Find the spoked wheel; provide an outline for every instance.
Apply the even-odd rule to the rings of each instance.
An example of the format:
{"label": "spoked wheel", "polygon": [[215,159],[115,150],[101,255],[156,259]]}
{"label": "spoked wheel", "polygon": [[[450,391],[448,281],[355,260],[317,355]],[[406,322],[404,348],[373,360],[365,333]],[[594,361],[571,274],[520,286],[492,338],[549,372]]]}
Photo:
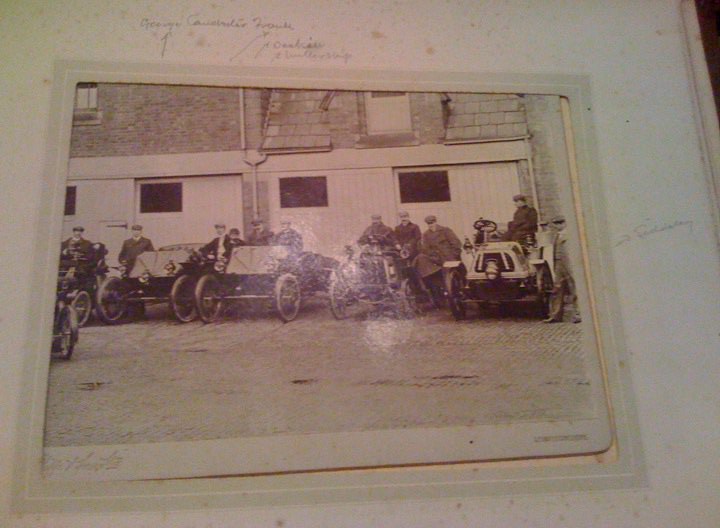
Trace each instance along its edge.
{"label": "spoked wheel", "polygon": [[301,295],[299,285],[295,276],[289,273],[280,276],[275,283],[275,292],[274,307],[279,317],[285,322],[289,322],[295,319],[299,311],[301,302]]}
{"label": "spoked wheel", "polygon": [[357,311],[360,303],[352,289],[337,273],[333,273],[330,280],[329,294],[330,298],[330,305],[331,311],[334,317],[339,320],[347,318]]}
{"label": "spoked wheel", "polygon": [[71,357],[79,337],[79,329],[77,313],[72,306],[65,306],[60,310],[55,323],[55,328],[52,345],[52,352],[57,357],[64,360],[69,360]]}
{"label": "spoked wheel", "polygon": [[213,322],[218,319],[224,307],[224,303],[220,281],[214,274],[208,274],[201,277],[198,282],[195,289],[195,298],[198,314],[204,323],[208,323]]}
{"label": "spoked wheel", "polygon": [[97,315],[105,324],[118,324],[126,317],[128,310],[127,291],[127,287],[119,277],[107,277],[102,283],[98,289],[97,296]]}
{"label": "spoked wheel", "polygon": [[463,302],[462,285],[463,280],[460,272],[454,269],[450,274],[447,281],[448,301],[451,312],[453,316],[456,320],[462,320],[466,318],[466,304]]}
{"label": "spoked wheel", "polygon": [[550,313],[550,307],[554,285],[550,271],[547,266],[543,266],[541,270],[538,271],[537,278],[537,286],[538,296],[537,300],[538,312],[542,318],[547,318]]}
{"label": "spoked wheel", "polygon": [[71,302],[71,305],[77,313],[77,322],[79,327],[84,326],[90,318],[92,310],[92,301],[89,293],[84,290],[80,290]]}
{"label": "spoked wheel", "polygon": [[195,290],[197,282],[193,276],[185,274],[178,277],[174,282],[171,290],[170,299],[170,306],[174,315],[178,321],[185,323],[190,322],[196,319],[198,315],[195,297]]}

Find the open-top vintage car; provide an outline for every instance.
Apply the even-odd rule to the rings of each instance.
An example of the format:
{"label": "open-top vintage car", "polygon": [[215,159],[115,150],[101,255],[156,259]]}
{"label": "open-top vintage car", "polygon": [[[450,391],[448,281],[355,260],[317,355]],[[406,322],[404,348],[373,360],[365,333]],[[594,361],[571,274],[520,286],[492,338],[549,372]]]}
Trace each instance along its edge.
{"label": "open-top vintage car", "polygon": [[131,269],[121,265],[117,268],[119,275],[109,276],[101,284],[97,292],[98,315],[102,321],[108,324],[115,324],[144,312],[145,304],[168,302],[175,317],[182,322],[188,322],[197,318],[195,303],[194,292],[198,276],[214,263],[201,255],[198,251],[204,244],[198,243],[167,245],[155,251],[141,253],[136,259]]}
{"label": "open-top vintage car", "polygon": [[411,283],[412,269],[409,260],[409,253],[405,250],[399,250],[380,236],[369,236],[367,244],[362,245],[358,252],[351,246],[346,246],[347,259],[339,265],[332,275],[329,292],[331,312],[337,320],[355,316],[369,305],[379,311],[390,308],[397,316],[406,317],[417,314],[415,293]]}
{"label": "open-top vintage car", "polygon": [[102,243],[96,243],[91,246],[91,252],[83,253],[69,249],[61,255],[58,277],[58,293],[62,292],[66,301],[76,312],[78,326],[82,327],[89,321],[96,304],[95,300],[98,286],[104,279],[108,270],[105,260],[108,251]]}
{"label": "open-top vintage car", "polygon": [[334,265],[333,260],[314,253],[306,252],[296,256],[285,246],[241,246],[234,249],[227,261],[223,259],[216,262],[212,270],[207,272],[198,280],[195,292],[197,310],[202,320],[209,323],[215,321],[229,304],[235,301],[256,301],[264,303],[282,320],[286,322],[292,321],[298,314],[303,299],[319,291],[326,290],[330,274]]}
{"label": "open-top vintage car", "polygon": [[547,317],[550,295],[553,289],[554,271],[553,243],[545,237],[529,237],[521,241],[502,241],[493,236],[497,229],[495,222],[481,218],[474,223],[476,234],[472,242],[466,237],[460,261],[449,261],[444,264],[444,269],[449,308],[456,320],[465,319],[468,304],[483,305],[492,304],[501,306],[516,302],[534,303],[542,317]]}

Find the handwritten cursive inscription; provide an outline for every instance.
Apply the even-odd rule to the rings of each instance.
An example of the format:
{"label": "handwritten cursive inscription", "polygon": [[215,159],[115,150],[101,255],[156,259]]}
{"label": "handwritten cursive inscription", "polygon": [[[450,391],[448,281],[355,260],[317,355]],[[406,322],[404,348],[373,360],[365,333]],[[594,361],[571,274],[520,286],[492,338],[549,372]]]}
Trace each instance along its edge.
{"label": "handwritten cursive inscription", "polygon": [[124,460],[123,453],[119,450],[115,450],[110,453],[105,455],[100,455],[94,451],[90,451],[82,455],[76,455],[63,457],[59,456],[47,455],[44,461],[43,469],[47,472],[91,472],[95,473],[105,471],[115,470],[119,468]]}
{"label": "handwritten cursive inscription", "polygon": [[648,218],[641,223],[635,226],[631,232],[621,235],[616,242],[613,247],[619,247],[627,243],[648,238],[654,235],[682,227],[687,227],[692,234],[693,225],[693,221],[689,220],[679,220],[669,223],[655,221]]}
{"label": "handwritten cursive inscription", "polygon": [[[230,63],[242,57],[265,58],[271,61],[301,59],[316,61],[340,61],[348,64],[353,55],[345,50],[330,49],[325,42],[316,40],[310,35],[301,34],[290,21],[282,19],[275,20],[259,16],[208,17],[199,13],[192,13],[184,17],[163,19],[146,17],[141,19],[139,27],[157,37],[160,43],[160,57],[164,58],[172,37],[183,34],[178,30],[185,28],[192,30],[202,30],[231,31],[236,32],[238,47],[229,59]],[[188,31],[188,36],[192,35],[192,31]]]}

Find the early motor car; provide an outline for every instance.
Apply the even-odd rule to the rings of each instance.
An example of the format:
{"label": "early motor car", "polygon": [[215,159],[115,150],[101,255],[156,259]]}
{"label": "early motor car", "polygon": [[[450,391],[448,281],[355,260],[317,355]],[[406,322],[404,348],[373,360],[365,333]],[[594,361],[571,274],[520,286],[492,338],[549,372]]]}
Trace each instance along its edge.
{"label": "early motor car", "polygon": [[381,237],[369,236],[367,244],[363,244],[358,252],[351,246],[346,247],[347,259],[338,266],[331,279],[329,292],[331,312],[337,320],[355,316],[368,306],[379,312],[388,309],[399,317],[408,317],[417,313],[415,293],[411,281],[412,270],[409,260],[409,253],[390,244]]}
{"label": "early motor car", "polygon": [[215,321],[229,305],[238,301],[247,301],[262,303],[282,320],[288,322],[296,318],[303,300],[314,293],[327,289],[328,279],[334,265],[333,260],[314,253],[306,252],[295,256],[287,246],[277,246],[241,246],[234,249],[228,259],[219,259],[210,271],[206,272],[198,281],[195,291],[196,306],[201,319],[207,323]]}
{"label": "early motor car", "polygon": [[197,251],[204,245],[200,243],[189,243],[164,246],[155,251],[140,253],[131,269],[123,266],[117,267],[118,275],[109,276],[101,284],[97,292],[98,315],[102,321],[108,324],[116,324],[143,313],[146,303],[168,303],[174,316],[181,322],[188,322],[197,318],[194,293],[198,276],[206,269],[214,264]]}
{"label": "early motor car", "polygon": [[458,320],[466,318],[468,305],[495,305],[502,306],[520,302],[534,304],[540,316],[546,317],[549,309],[549,299],[553,289],[554,271],[553,240],[548,236],[533,236],[521,241],[504,241],[494,235],[498,227],[495,222],[481,218],[473,224],[476,231],[472,241],[466,237],[460,261],[447,261],[444,266],[446,287],[448,294],[448,302],[452,315]]}

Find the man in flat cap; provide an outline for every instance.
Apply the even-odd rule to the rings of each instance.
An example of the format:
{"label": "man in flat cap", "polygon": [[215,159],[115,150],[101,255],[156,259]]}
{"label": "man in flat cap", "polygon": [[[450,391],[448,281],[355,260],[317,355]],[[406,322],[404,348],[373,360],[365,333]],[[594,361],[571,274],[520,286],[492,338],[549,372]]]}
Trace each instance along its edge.
{"label": "man in flat cap", "polygon": [[214,225],[217,236],[211,240],[208,244],[199,249],[200,253],[207,258],[215,260],[222,257],[228,259],[232,250],[232,245],[230,241],[230,237],[226,234],[226,224],[219,222]]}
{"label": "man in flat cap", "polygon": [[537,232],[538,216],[537,211],[528,204],[527,197],[522,194],[518,194],[512,197],[516,207],[513,220],[508,223],[508,228],[504,238],[508,241],[519,241],[523,239],[528,235],[533,235]]}
{"label": "man in flat cap", "polygon": [[581,319],[577,304],[576,286],[571,269],[565,217],[556,215],[551,221],[549,225],[551,229],[557,233],[554,246],[555,281],[550,299],[550,307],[548,317],[542,321],[546,323],[562,322],[564,315],[567,298],[572,323],[580,323]]}
{"label": "man in flat cap", "polygon": [[251,230],[247,240],[248,245],[253,246],[267,246],[272,243],[274,236],[273,232],[266,228],[263,219],[257,218],[251,222],[252,229]]}
{"label": "man in flat cap", "polygon": [[292,228],[290,220],[283,218],[280,222],[280,231],[275,236],[273,240],[273,245],[279,245],[287,247],[291,257],[295,257],[299,256],[303,249],[303,241],[302,236],[299,232]]}
{"label": "man in flat cap", "polygon": [[410,214],[406,211],[400,211],[398,215],[400,222],[394,229],[394,233],[398,242],[402,248],[407,250],[409,253],[409,259],[414,259],[418,253],[422,235],[419,226],[410,221]]}
{"label": "man in flat cap", "polygon": [[142,235],[142,225],[134,224],[131,229],[132,233],[132,237],[124,241],[120,252],[118,256],[118,261],[127,268],[129,272],[133,267],[136,260],[139,255],[147,251],[155,251],[151,240]]}
{"label": "man in flat cap", "polygon": [[82,226],[77,226],[72,229],[73,235],[61,243],[61,255],[62,259],[91,259],[93,252],[93,246],[91,242],[83,237],[84,229]]}
{"label": "man in flat cap", "polygon": [[371,238],[375,238],[381,246],[397,246],[397,240],[395,234],[391,228],[383,223],[381,215],[377,214],[371,214],[371,223],[363,232],[361,236],[358,240],[358,244],[365,245],[371,242]]}
{"label": "man in flat cap", "polygon": [[428,228],[422,236],[419,253],[416,259],[416,268],[420,277],[431,294],[434,303],[437,307],[441,306],[444,295],[444,280],[441,274],[444,262],[460,259],[462,243],[454,232],[448,227],[438,225],[436,215],[429,215],[424,218]]}

